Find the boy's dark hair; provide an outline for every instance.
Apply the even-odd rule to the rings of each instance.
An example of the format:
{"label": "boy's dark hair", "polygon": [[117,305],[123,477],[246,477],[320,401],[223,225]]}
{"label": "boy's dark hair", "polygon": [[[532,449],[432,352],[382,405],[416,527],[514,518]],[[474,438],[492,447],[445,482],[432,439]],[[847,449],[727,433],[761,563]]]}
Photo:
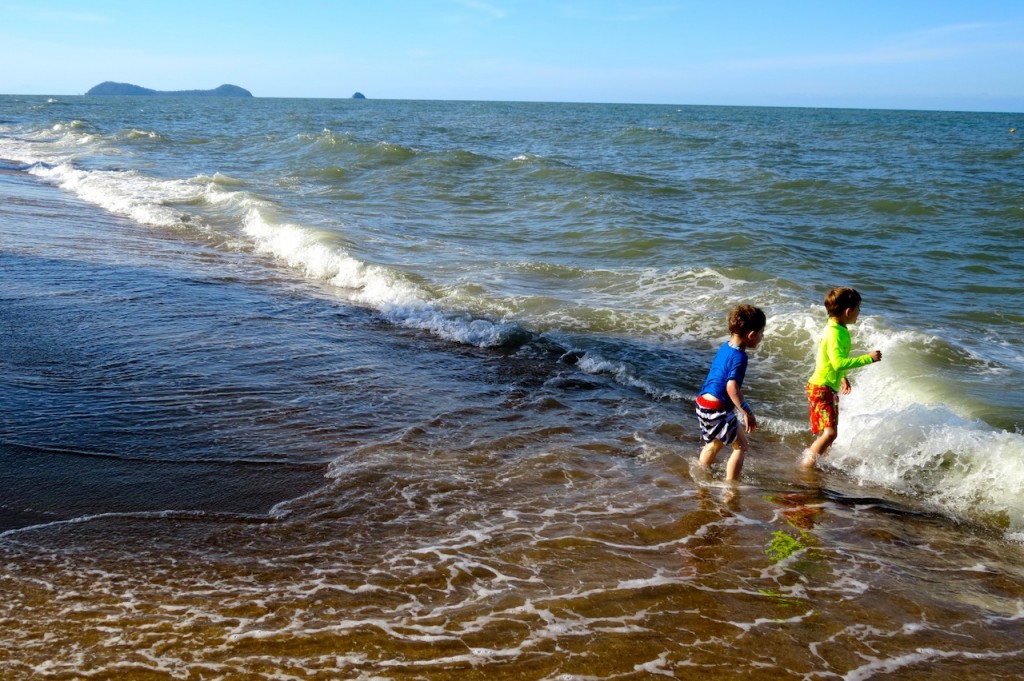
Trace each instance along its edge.
{"label": "boy's dark hair", "polygon": [[764,313],[761,309],[751,305],[745,304],[735,306],[729,315],[729,329],[730,333],[737,334],[744,337],[746,334],[764,329],[766,325],[766,317]]}
{"label": "boy's dark hair", "polygon": [[824,304],[830,317],[836,317],[842,314],[846,309],[853,308],[860,304],[862,299],[858,291],[849,287],[835,287],[827,293],[824,300]]}

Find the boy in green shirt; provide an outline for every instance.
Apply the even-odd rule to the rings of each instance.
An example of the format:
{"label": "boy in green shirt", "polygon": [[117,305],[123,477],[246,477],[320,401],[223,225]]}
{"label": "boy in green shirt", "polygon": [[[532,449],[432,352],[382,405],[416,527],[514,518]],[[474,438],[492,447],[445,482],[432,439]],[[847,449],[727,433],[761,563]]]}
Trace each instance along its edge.
{"label": "boy in green shirt", "polygon": [[827,292],[824,303],[830,318],[817,347],[815,372],[809,379],[806,390],[809,402],[809,410],[812,433],[818,437],[803,453],[801,468],[812,468],[818,459],[825,455],[837,436],[839,394],[849,394],[852,386],[846,376],[848,370],[880,361],[882,354],[880,350],[856,357],[849,357],[851,342],[847,326],[856,322],[860,314],[861,296],[854,288],[838,287]]}

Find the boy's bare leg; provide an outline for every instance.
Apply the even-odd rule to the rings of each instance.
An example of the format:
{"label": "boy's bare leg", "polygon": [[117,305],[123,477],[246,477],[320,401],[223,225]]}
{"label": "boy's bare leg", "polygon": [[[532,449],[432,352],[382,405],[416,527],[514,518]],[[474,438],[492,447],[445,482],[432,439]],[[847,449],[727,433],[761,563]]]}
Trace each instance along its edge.
{"label": "boy's bare leg", "polygon": [[746,435],[742,429],[737,433],[737,437],[733,444],[733,450],[726,467],[726,481],[733,481],[738,479],[742,470],[746,451],[748,446]]}
{"label": "boy's bare leg", "polygon": [[718,453],[724,445],[719,439],[714,439],[703,447],[699,456],[699,460],[701,464],[707,467],[714,463]]}
{"label": "boy's bare leg", "polygon": [[801,468],[811,468],[819,458],[824,456],[837,437],[837,431],[833,428],[824,428],[819,436],[808,448],[804,450],[804,457],[801,463]]}

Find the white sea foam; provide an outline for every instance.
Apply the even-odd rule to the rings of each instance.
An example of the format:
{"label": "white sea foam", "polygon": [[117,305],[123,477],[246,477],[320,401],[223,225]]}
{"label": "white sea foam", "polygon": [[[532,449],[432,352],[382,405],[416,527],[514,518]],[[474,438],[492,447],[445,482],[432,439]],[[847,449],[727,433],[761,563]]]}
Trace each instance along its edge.
{"label": "white sea foam", "polygon": [[421,286],[400,270],[359,260],[342,247],[328,245],[334,236],[302,225],[276,222],[266,217],[263,208],[249,209],[244,221],[244,233],[252,239],[258,251],[286,264],[309,278],[324,281],[348,291],[348,297],[355,303],[377,310],[388,320],[398,325],[423,330],[443,338],[467,344],[484,347],[500,345],[522,330],[519,326],[476,317],[457,310],[447,311]]}
{"label": "white sea foam", "polygon": [[637,388],[653,396],[660,397],[672,394],[671,390],[667,393],[649,382],[637,376],[636,368],[627,362],[606,359],[598,353],[588,353],[577,362],[580,369],[590,374],[607,374],[613,376],[619,384]]}
{"label": "white sea foam", "polygon": [[269,203],[248,192],[233,190],[238,183],[221,175],[201,176],[188,180],[165,180],[146,176],[133,171],[103,171],[79,169],[66,162],[50,165],[34,158],[27,147],[20,149],[7,143],[4,155],[35,163],[30,172],[112,213],[126,217],[148,226],[167,228],[195,227],[197,223],[208,230],[210,226],[193,219],[174,205],[202,202],[240,212],[241,231],[256,251],[282,263],[306,277],[326,282],[348,291],[352,301],[379,311],[388,320],[398,325],[420,329],[449,340],[484,347],[501,345],[523,330],[518,325],[476,317],[457,310],[447,311],[420,286],[399,270],[362,261],[332,243],[337,241],[336,235],[268,217],[273,211]]}
{"label": "white sea foam", "polygon": [[31,168],[30,172],[78,196],[115,214],[130,218],[145,225],[164,227],[179,227],[182,223],[181,213],[165,204],[174,201],[182,202],[195,198],[200,192],[193,184],[181,180],[162,181],[149,178],[132,171],[87,171],[76,168],[66,162],[55,166],[37,165]]}
{"label": "white sea foam", "polygon": [[[957,518],[1005,526],[1010,534],[1024,531],[1024,503],[1017,492],[1024,483],[1024,435],[996,428],[977,417],[969,400],[952,387],[965,370],[956,361],[968,361],[984,367],[986,361],[917,330],[888,329],[881,317],[865,314],[851,330],[854,355],[880,348],[884,361],[849,371],[853,392],[841,397],[839,436],[824,464],[867,486],[887,488],[935,512]],[[821,311],[795,308],[770,317],[767,341],[751,355],[751,373],[762,379],[750,382],[749,394],[793,395],[792,417],[760,419],[762,428],[781,437],[808,433],[803,383],[813,367],[813,354],[823,321]]]}
{"label": "white sea foam", "polygon": [[848,672],[842,677],[844,681],[864,681],[875,678],[881,674],[888,674],[893,673],[905,667],[923,665],[946,659],[981,660],[997,660],[1005,658],[1013,659],[1017,656],[1016,652],[1001,653],[997,652],[987,652],[977,653],[941,650],[932,648],[921,647],[913,652],[888,658],[884,658],[862,655],[867,661],[859,667]]}
{"label": "white sea foam", "polygon": [[883,362],[851,372],[855,390],[842,398],[839,434],[828,463],[863,483],[881,486],[912,497],[936,510],[958,517],[1007,524],[1011,533],[1024,530],[1024,502],[1018,493],[1024,482],[1024,434],[997,429],[970,416],[964,405],[942,399],[941,384],[922,373],[928,368],[917,365],[912,351],[904,354],[909,332],[892,333],[870,324],[863,330],[862,344],[883,350]]}

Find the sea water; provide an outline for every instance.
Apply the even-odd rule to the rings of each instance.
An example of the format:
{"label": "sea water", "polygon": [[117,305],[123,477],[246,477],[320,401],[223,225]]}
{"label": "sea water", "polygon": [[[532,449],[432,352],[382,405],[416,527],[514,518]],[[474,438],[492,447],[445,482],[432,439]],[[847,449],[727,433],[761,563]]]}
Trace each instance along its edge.
{"label": "sea water", "polygon": [[[1023,611],[1024,472],[1023,317],[1024,149],[1016,114],[668,106],[327,100],[0,96],[0,363],[0,475],[7,491],[0,504],[4,673],[11,677],[240,678],[865,678],[890,673],[1008,678],[1024,674],[1024,652],[1015,633]],[[769,317],[765,340],[752,354],[744,390],[760,419],[740,486],[692,463],[699,446],[692,400],[726,331],[726,312],[740,301],[759,305]],[[854,285],[864,296],[862,317],[851,329],[856,353],[881,348],[885,361],[850,373],[855,391],[842,399],[840,437],[819,471],[801,475],[795,464],[810,439],[803,390],[825,315],[821,298],[832,285]]]}

